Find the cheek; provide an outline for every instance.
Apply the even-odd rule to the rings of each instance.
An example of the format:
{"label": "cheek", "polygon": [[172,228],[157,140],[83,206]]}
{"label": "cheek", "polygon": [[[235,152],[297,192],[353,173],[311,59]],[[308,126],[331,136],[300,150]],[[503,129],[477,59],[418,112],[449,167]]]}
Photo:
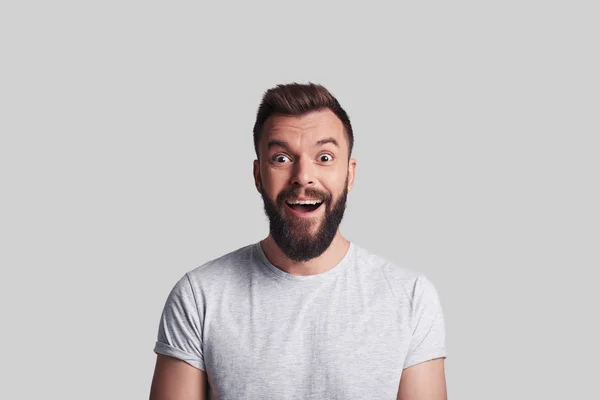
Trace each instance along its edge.
{"label": "cheek", "polygon": [[274,200],[280,192],[286,188],[286,185],[289,180],[282,171],[274,171],[266,169],[267,170],[261,171],[261,183],[263,187],[263,191],[267,193]]}
{"label": "cheek", "polygon": [[330,175],[328,178],[326,187],[330,194],[333,196],[334,200],[337,200],[345,189],[347,185],[347,171],[344,170],[343,173],[340,171],[335,171],[335,173]]}

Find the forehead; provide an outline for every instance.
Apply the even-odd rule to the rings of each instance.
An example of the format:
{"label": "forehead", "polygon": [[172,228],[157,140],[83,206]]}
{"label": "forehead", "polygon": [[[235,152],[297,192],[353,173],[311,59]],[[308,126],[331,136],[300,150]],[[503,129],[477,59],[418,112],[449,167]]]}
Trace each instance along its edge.
{"label": "forehead", "polygon": [[332,111],[327,109],[327,110],[314,111],[303,115],[295,116],[276,114],[269,117],[264,123],[261,141],[264,146],[269,140],[275,138],[283,140],[300,141],[310,144],[326,137],[331,137],[337,139],[340,144],[346,143],[343,124],[340,120]]}

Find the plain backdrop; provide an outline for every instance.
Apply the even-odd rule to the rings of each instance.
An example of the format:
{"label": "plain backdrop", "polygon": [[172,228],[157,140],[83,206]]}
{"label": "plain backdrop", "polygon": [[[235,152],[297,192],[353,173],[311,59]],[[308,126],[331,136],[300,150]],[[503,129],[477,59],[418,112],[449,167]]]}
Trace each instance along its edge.
{"label": "plain backdrop", "polygon": [[313,82],[325,85],[348,111],[355,130],[356,184],[349,197],[342,233],[354,242],[393,261],[424,273],[437,286],[447,323],[447,375],[449,399],[600,399],[598,384],[598,270],[600,266],[600,81],[598,3],[593,1],[311,2],[182,2],[121,0],[117,1],[7,1],[0,4],[0,276],[2,399],[147,399],[155,361],[153,350],[160,314],[169,291],[182,274],[211,259],[266,237],[268,224],[252,180],[252,125],[263,92],[278,83]]}

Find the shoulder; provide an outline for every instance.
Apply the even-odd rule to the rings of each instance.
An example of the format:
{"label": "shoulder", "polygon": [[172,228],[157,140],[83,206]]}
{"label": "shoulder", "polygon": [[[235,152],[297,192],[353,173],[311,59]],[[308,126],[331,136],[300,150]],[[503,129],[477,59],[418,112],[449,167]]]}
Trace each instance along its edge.
{"label": "shoulder", "polygon": [[205,263],[187,272],[184,278],[188,279],[192,286],[216,284],[222,284],[227,281],[240,279],[241,276],[250,273],[251,266],[256,257],[255,250],[256,242],[229,252],[223,255],[205,262]]}
{"label": "shoulder", "polygon": [[392,261],[361,246],[356,245],[356,259],[357,267],[371,274],[378,275],[385,280],[395,297],[399,299],[406,299],[410,303],[425,290],[429,292],[435,289],[432,283],[427,276],[412,266]]}

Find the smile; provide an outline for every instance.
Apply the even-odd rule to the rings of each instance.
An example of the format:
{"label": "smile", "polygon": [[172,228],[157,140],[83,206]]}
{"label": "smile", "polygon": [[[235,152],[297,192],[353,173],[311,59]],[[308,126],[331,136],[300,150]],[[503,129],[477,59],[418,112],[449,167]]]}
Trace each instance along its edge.
{"label": "smile", "polygon": [[287,209],[291,210],[293,214],[304,217],[308,217],[314,215],[323,203],[323,200],[313,199],[307,200],[286,200],[285,203]]}

